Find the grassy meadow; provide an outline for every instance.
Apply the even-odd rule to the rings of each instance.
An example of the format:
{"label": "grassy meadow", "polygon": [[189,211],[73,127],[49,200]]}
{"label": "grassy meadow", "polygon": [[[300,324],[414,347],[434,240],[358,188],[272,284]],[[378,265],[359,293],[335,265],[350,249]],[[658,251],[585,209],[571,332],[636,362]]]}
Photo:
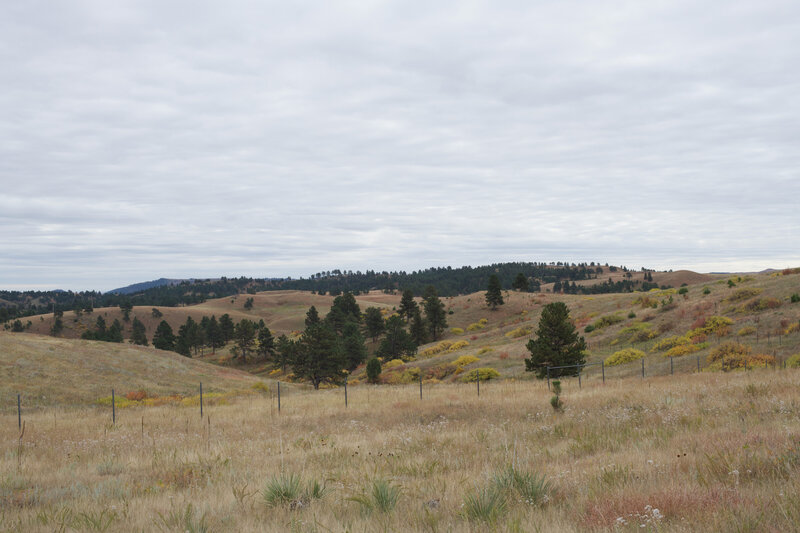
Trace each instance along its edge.
{"label": "grassy meadow", "polygon": [[479,398],[474,384],[425,385],[421,401],[417,385],[351,387],[346,408],[342,388],[316,392],[284,385],[280,414],[274,393],[232,397],[208,406],[201,420],[197,406],[168,405],[119,409],[116,427],[111,425],[110,407],[42,408],[24,417],[25,431],[20,437],[15,414],[0,415],[0,530],[7,531],[783,531],[796,530],[800,515],[800,370],[760,370],[618,380],[565,390],[563,411],[553,411],[545,383],[506,380],[483,384]]}
{"label": "grassy meadow", "polygon": [[[750,275],[712,276],[687,272],[653,273],[655,281],[676,287],[644,293],[585,295],[504,292],[506,304],[490,312],[481,293],[444,298],[449,326],[442,338],[422,346],[413,360],[384,361],[379,386],[365,383],[363,365],[350,376],[347,408],[342,387],[314,392],[268,362],[254,359],[243,365],[231,357],[231,346],[190,359],[148,347],[77,340],[101,313],[108,323],[123,316],[119,309],[97,309],[90,315],[65,312],[62,338],[47,337],[53,315],[33,316],[27,333],[0,332],[0,531],[735,531],[792,531],[800,521],[800,369],[781,365],[800,358],[800,310],[800,270]],[[586,367],[581,382],[573,378],[563,380],[565,409],[554,411],[546,384],[525,371],[526,344],[535,331],[543,306],[564,300],[588,345],[587,362],[596,364],[627,353],[631,361],[605,367],[605,384],[599,366]],[[253,309],[244,310],[245,295],[211,300],[196,306],[159,309],[175,330],[187,319],[229,313],[233,319],[264,320],[274,334],[298,332],[310,304],[324,316],[334,298],[295,291],[255,294]],[[731,342],[748,352],[749,370],[722,371],[713,354]],[[398,305],[401,296],[374,292],[357,296],[360,307],[379,306],[388,317]],[[499,378],[477,385],[465,382],[478,368],[496,369]],[[152,334],[158,321],[147,306],[132,310]],[[16,393],[23,396],[24,433],[17,428]],[[110,387],[117,390],[117,425],[111,425]],[[199,418],[198,382],[205,386],[205,418]],[[277,404],[277,380],[281,380],[281,412]]]}

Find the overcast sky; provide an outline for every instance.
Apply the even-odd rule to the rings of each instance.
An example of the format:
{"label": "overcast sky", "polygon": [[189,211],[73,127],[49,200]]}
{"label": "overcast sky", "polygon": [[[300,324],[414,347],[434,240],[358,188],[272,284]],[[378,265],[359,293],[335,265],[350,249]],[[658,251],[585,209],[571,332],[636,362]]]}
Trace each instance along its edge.
{"label": "overcast sky", "polygon": [[596,261],[639,267],[728,271],[800,266],[800,9],[798,1],[671,1],[369,2],[44,1],[4,2],[0,6],[0,288],[108,289],[158,277],[299,276],[332,269],[412,270],[441,265],[476,265],[502,261]]}

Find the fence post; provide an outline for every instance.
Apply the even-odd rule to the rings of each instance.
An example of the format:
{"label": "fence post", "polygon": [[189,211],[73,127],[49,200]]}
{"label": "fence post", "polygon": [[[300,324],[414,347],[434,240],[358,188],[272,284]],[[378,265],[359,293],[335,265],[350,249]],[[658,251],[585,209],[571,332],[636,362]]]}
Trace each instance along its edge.
{"label": "fence post", "polygon": [[674,375],[674,371],[673,358],[674,357],[670,356],[670,367],[671,375]]}
{"label": "fence post", "polygon": [[281,406],[281,400],[280,385],[280,381],[278,381],[277,384],[277,397],[278,411],[280,414]]}
{"label": "fence post", "polygon": [[419,390],[420,400],[424,399],[423,398],[422,383],[422,376],[420,373],[419,382]]}
{"label": "fence post", "polygon": [[605,378],[604,365],[604,361],[601,361],[602,379],[603,385],[605,382]]}
{"label": "fence post", "polygon": [[112,424],[115,425],[115,392],[113,388],[112,389]]}
{"label": "fence post", "polygon": [[642,359],[641,362],[641,367],[642,379],[644,379],[645,375],[645,368],[644,359]]}
{"label": "fence post", "polygon": [[348,401],[347,382],[347,376],[345,376],[344,389],[345,403],[345,407],[348,407]]}
{"label": "fence post", "polygon": [[547,373],[547,379],[548,391],[550,391],[550,366],[546,367]]}
{"label": "fence post", "polygon": [[478,398],[480,395],[480,378],[479,373],[477,368],[475,371],[476,375],[477,391]]}
{"label": "fence post", "polygon": [[696,356],[697,364],[697,371],[699,374],[700,370],[700,357],[698,356]]}
{"label": "fence post", "polygon": [[581,382],[581,374],[580,371],[578,375],[579,385],[579,391],[582,387]]}
{"label": "fence post", "polygon": [[20,394],[17,394],[17,398],[18,416],[18,427],[21,431],[22,424],[21,419],[21,398]]}
{"label": "fence post", "polygon": [[200,382],[199,393],[200,391],[200,414],[201,420],[203,417],[203,393],[202,382]]}

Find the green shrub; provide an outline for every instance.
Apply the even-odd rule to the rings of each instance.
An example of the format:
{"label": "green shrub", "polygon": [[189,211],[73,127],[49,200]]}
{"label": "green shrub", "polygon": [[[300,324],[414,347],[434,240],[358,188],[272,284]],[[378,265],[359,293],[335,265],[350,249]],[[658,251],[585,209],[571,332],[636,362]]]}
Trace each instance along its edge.
{"label": "green shrub", "polygon": [[636,313],[632,311],[627,315],[629,319],[637,318],[636,317]]}
{"label": "green shrub", "polygon": [[495,523],[506,511],[507,503],[505,493],[493,486],[482,488],[476,488],[472,491],[466,494],[463,501],[463,512],[467,519],[472,522],[485,522],[491,524]]}
{"label": "green shrub", "polygon": [[707,295],[711,293],[711,291],[709,287],[704,287],[703,291],[703,295]]}
{"label": "green shrub", "polygon": [[645,354],[643,351],[631,348],[616,351],[604,361],[605,365],[610,366],[614,366],[631,362],[644,358]]}
{"label": "green shrub", "polygon": [[790,302],[792,303],[796,303],[800,302],[800,294],[796,293],[793,293],[790,298]]}
{"label": "green shrub", "polygon": [[588,324],[584,329],[585,333],[589,333],[595,330],[595,326],[591,324]]}
{"label": "green shrub", "polygon": [[382,371],[381,365],[380,361],[376,358],[371,358],[367,364],[366,368],[366,372],[368,380],[373,383],[377,382]]}
{"label": "green shrub", "polygon": [[395,508],[400,496],[401,490],[399,486],[393,484],[389,481],[382,479],[377,479],[372,482],[370,490],[349,499],[358,503],[362,506],[362,510],[368,513],[376,510],[382,513],[389,513]]}
{"label": "green shrub", "polygon": [[276,506],[290,503],[299,500],[301,495],[301,477],[294,474],[287,475],[282,474],[277,477],[273,477],[268,480],[262,493],[265,503],[270,506]]}

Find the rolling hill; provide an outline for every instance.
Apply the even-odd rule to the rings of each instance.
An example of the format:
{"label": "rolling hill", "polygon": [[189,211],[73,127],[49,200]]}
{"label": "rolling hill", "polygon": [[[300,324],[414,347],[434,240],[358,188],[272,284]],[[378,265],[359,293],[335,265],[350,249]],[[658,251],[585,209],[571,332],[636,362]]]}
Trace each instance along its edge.
{"label": "rolling hill", "polygon": [[185,395],[196,394],[201,380],[207,392],[226,392],[250,388],[260,381],[251,375],[234,369],[225,368],[152,348],[121,344],[56,338],[23,333],[0,332],[0,396],[3,400],[2,411],[8,411],[15,406],[16,394],[21,394],[26,408],[48,405],[85,405],[95,403],[99,398],[109,396],[112,387],[121,395],[142,389],[152,396]]}

